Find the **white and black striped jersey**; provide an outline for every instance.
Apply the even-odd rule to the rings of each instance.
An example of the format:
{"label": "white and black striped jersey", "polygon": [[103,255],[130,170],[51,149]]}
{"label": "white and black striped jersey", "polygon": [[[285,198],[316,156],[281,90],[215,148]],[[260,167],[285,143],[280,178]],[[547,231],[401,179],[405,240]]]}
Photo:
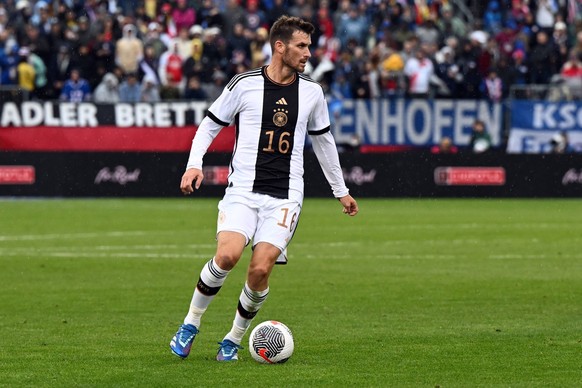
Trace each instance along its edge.
{"label": "white and black striped jersey", "polygon": [[306,134],[312,135],[313,139],[323,137],[325,141],[314,141],[314,147],[325,174],[332,187],[336,197],[347,195],[348,191],[344,182],[334,142],[330,132],[329,114],[322,87],[307,76],[297,73],[294,82],[284,85],[273,82],[266,74],[266,66],[235,75],[226,86],[219,98],[209,107],[207,116],[201,123],[193,142],[188,167],[202,168],[202,157],[221,128],[234,122],[236,130],[235,146],[230,165],[230,171],[227,191],[248,191],[265,194],[278,198],[288,198],[301,202],[303,198],[303,154]]}

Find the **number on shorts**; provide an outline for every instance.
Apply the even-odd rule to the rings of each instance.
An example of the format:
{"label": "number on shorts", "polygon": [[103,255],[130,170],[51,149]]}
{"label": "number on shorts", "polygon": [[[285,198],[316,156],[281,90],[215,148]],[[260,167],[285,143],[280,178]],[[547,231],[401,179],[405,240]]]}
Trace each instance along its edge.
{"label": "number on shorts", "polygon": [[290,225],[287,225],[287,221],[289,210],[289,208],[280,208],[283,213],[283,217],[282,221],[277,224],[277,225],[285,228],[290,227],[288,228],[292,231],[296,223],[297,213],[293,213],[292,217],[291,218]]}

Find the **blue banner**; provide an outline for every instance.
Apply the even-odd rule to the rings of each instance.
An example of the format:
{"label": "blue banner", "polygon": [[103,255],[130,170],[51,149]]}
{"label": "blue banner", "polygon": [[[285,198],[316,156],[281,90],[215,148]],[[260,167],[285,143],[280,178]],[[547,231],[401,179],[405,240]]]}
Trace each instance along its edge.
{"label": "blue banner", "polygon": [[476,119],[482,120],[491,137],[493,146],[499,146],[501,141],[503,111],[501,103],[493,103],[483,100],[428,100],[384,99],[380,100],[337,100],[329,102],[330,115],[332,119],[332,129],[337,143],[349,143],[352,137],[357,136],[363,145],[431,146],[437,144],[445,136],[451,138],[454,144],[458,146],[465,146],[469,144],[471,135],[471,126]]}
{"label": "blue banner", "polygon": [[511,106],[511,126],[507,149],[508,153],[557,153],[582,152],[582,101],[562,102],[528,101],[522,100],[514,100]]}

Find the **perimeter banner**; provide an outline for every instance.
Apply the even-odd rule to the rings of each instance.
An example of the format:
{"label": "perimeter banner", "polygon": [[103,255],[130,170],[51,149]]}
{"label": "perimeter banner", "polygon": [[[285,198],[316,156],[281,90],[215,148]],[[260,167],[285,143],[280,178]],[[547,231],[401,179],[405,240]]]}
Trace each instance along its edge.
{"label": "perimeter banner", "polygon": [[[340,156],[345,181],[355,198],[366,197],[564,197],[580,198],[582,194],[582,154],[556,155],[508,155],[501,151],[478,155],[467,153],[448,155],[424,153],[398,153],[376,154],[344,153]],[[179,186],[188,156],[188,153],[104,152],[0,152],[0,196],[45,197],[182,197]],[[231,153],[208,153],[204,160],[204,184],[193,196],[218,197],[223,195],[228,181]],[[305,153],[305,196],[334,198],[314,153]]]}
{"label": "perimeter banner", "polygon": [[0,127],[37,127],[41,126],[54,127],[89,127],[112,126],[124,128],[135,127],[182,127],[190,125],[198,125],[204,117],[208,104],[204,102],[186,102],[180,101],[152,103],[139,103],[131,104],[127,103],[107,104],[57,102],[51,101],[43,102],[35,101],[28,101],[23,103],[11,102],[0,103]]}
{"label": "perimeter banner", "polygon": [[[193,131],[205,116],[209,103],[179,101],[152,103],[129,103],[106,104],[26,101],[22,103],[12,102],[0,103],[0,149],[35,151],[105,151],[111,146],[113,151],[175,151],[188,150]],[[338,144],[349,144],[356,135],[362,144],[370,146],[429,147],[440,142],[443,137],[449,137],[457,147],[469,145],[472,125],[476,119],[482,120],[491,136],[493,148],[501,145],[503,116],[502,105],[482,100],[471,100],[379,99],[375,100],[337,100],[329,102],[332,130]],[[164,135],[167,131],[166,141],[171,142],[179,137],[180,141],[168,146],[164,146]],[[227,144],[231,146],[234,141],[233,135]],[[226,151],[228,147],[219,147],[219,151]],[[141,147],[141,141],[147,142]],[[51,143],[52,139],[60,139]]]}
{"label": "perimeter banner", "polygon": [[560,102],[514,100],[511,104],[511,125],[507,149],[508,153],[526,153],[530,154],[545,153],[550,153],[552,149],[552,141],[556,135],[565,133],[569,143],[568,152],[582,152],[582,101]]}

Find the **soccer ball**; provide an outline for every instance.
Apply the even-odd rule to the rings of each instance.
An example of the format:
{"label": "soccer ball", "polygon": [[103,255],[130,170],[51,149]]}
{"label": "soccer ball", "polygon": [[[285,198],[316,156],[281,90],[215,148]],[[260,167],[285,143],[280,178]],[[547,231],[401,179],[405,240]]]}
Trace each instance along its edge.
{"label": "soccer ball", "polygon": [[252,331],[249,338],[249,350],[253,358],[260,363],[284,363],[290,358],[294,350],[294,342],[292,334],[289,328],[284,323],[272,320],[263,322],[257,325]]}

